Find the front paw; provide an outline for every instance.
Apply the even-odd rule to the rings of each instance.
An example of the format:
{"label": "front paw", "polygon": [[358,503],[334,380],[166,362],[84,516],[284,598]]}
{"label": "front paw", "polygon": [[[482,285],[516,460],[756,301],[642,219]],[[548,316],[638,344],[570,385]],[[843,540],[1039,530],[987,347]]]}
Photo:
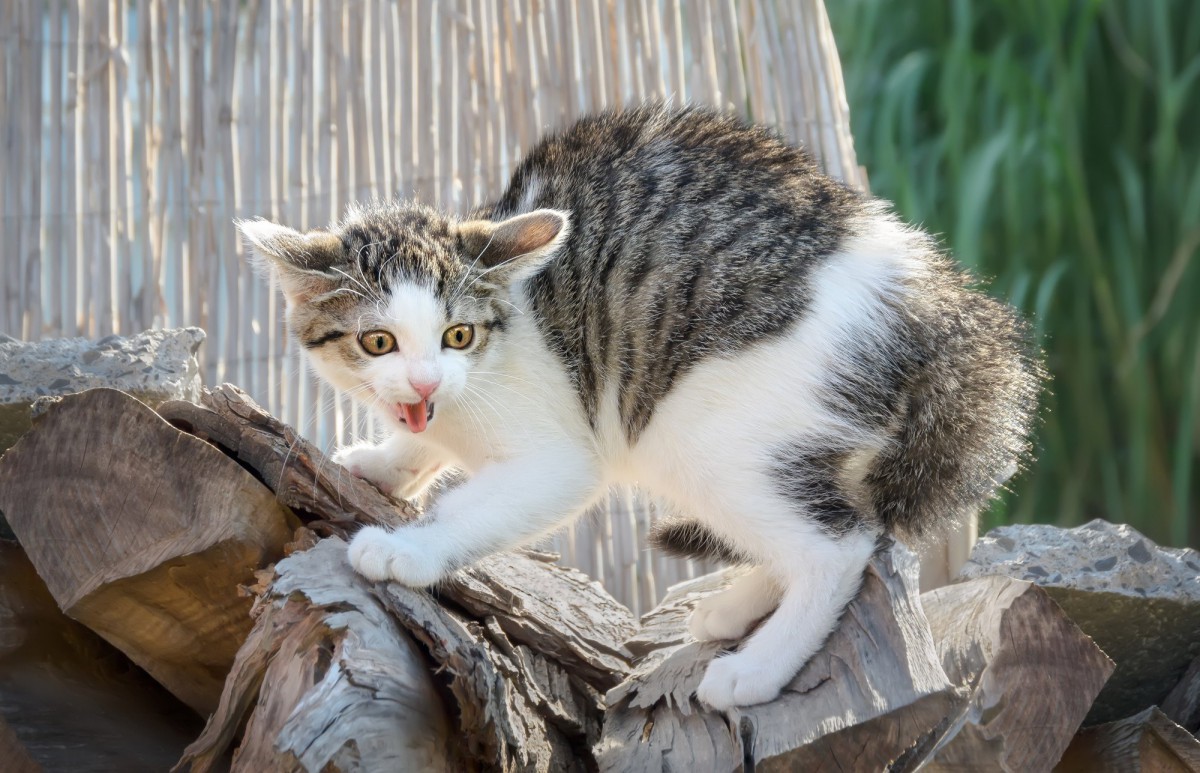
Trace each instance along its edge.
{"label": "front paw", "polygon": [[776,664],[760,662],[742,652],[713,659],[710,663],[697,691],[697,696],[701,702],[715,710],[727,710],[736,706],[748,706],[768,702],[775,699],[794,675],[780,671]]}
{"label": "front paw", "polygon": [[372,581],[394,580],[411,587],[423,588],[435,584],[446,575],[445,564],[439,560],[436,553],[414,536],[412,528],[402,528],[392,532],[379,527],[365,527],[352,538],[348,551],[348,558],[353,568],[361,575]]}
{"label": "front paw", "polygon": [[391,494],[407,488],[412,482],[415,472],[400,467],[385,447],[362,444],[340,449],[332,455],[332,461],[344,467],[354,476],[368,481],[385,493]]}

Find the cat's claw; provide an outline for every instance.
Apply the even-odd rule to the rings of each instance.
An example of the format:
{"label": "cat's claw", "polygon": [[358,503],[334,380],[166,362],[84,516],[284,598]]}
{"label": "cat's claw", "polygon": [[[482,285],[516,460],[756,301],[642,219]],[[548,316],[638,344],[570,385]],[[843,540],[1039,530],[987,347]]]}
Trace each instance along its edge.
{"label": "cat's claw", "polygon": [[421,588],[435,584],[445,576],[445,567],[427,546],[419,543],[406,533],[410,529],[400,529],[392,533],[380,527],[365,527],[352,538],[348,551],[348,558],[352,566],[359,574],[372,581],[395,580],[407,586]]}
{"label": "cat's claw", "polygon": [[739,653],[713,659],[697,691],[697,697],[704,704],[712,709],[722,711],[738,706],[748,706],[773,701],[793,675],[783,674],[769,664],[765,664]]}

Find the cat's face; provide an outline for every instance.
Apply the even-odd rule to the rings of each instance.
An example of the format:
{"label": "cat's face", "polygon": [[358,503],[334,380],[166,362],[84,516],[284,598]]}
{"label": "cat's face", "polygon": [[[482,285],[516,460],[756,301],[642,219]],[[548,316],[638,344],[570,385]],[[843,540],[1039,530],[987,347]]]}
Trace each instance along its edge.
{"label": "cat's face", "polygon": [[416,205],[391,204],[353,211],[345,221],[328,231],[302,233],[263,220],[239,222],[239,226],[272,271],[287,299],[287,327],[304,348],[314,369],[332,385],[384,414],[409,431],[422,432],[436,419],[438,406],[469,397],[468,377],[472,369],[486,369],[489,356],[501,344],[514,309],[510,295],[513,283],[532,272],[552,255],[568,229],[566,214],[544,209],[497,223],[486,221],[457,221]]}

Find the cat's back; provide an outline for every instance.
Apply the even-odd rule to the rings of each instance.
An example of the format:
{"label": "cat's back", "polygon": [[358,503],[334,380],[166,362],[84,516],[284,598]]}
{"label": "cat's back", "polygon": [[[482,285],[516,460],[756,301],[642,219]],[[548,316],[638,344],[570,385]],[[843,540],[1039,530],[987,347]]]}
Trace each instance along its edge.
{"label": "cat's back", "polygon": [[767,129],[711,109],[645,106],[588,117],[540,142],[518,166],[509,188],[490,214],[497,219],[543,207],[568,211],[572,230],[560,252],[528,284],[529,299],[544,338],[566,367],[594,426],[605,393],[618,395],[620,420],[630,441],[648,424],[655,407],[681,376],[710,356],[738,351],[789,330],[811,302],[813,271],[836,253],[868,206],[862,197],[821,173],[811,157]]}

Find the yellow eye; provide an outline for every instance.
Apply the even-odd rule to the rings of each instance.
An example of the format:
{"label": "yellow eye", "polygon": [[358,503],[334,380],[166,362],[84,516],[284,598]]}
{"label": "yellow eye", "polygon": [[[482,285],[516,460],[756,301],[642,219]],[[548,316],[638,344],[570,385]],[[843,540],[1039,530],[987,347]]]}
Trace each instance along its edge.
{"label": "yellow eye", "polygon": [[396,342],[394,336],[387,331],[379,330],[375,330],[363,333],[359,337],[359,341],[364,351],[373,356],[378,356],[386,354],[392,351],[396,348]]}
{"label": "yellow eye", "polygon": [[442,342],[444,347],[455,349],[465,349],[470,345],[473,339],[474,329],[472,325],[463,324],[451,327],[446,330],[443,336]]}

